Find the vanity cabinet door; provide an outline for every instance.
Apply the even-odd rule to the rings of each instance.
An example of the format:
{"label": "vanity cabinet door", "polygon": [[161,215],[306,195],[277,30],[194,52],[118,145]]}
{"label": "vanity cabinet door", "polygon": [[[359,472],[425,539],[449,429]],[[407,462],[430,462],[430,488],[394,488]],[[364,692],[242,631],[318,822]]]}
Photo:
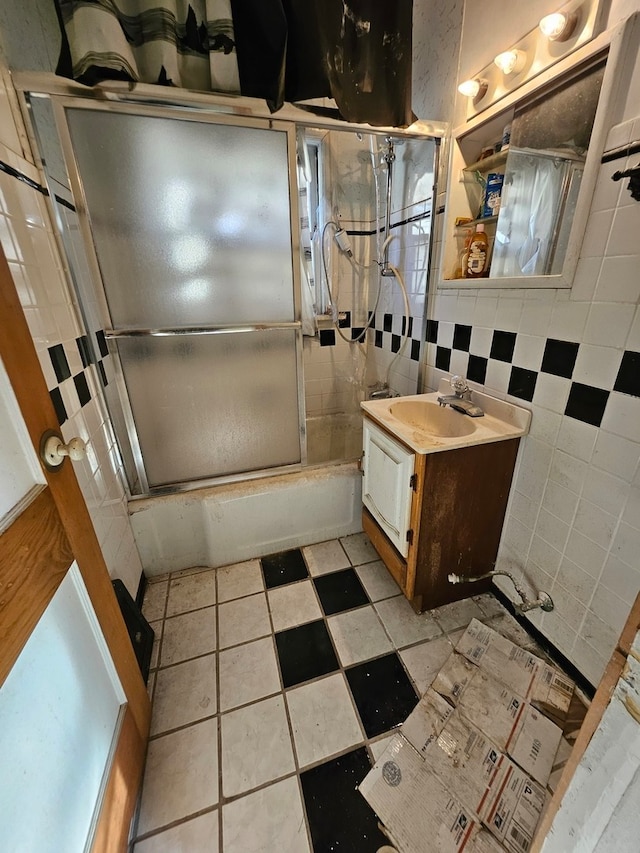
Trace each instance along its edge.
{"label": "vanity cabinet door", "polygon": [[415,455],[395,441],[365,418],[363,430],[363,503],[400,554],[406,558],[409,549],[408,532],[413,493],[411,478],[414,472]]}

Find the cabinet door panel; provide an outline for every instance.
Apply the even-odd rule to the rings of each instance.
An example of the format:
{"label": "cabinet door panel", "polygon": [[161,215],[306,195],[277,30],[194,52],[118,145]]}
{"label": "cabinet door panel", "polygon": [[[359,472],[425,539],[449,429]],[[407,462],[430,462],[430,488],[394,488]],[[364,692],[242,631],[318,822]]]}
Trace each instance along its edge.
{"label": "cabinet door panel", "polygon": [[414,454],[392,439],[370,422],[365,420],[363,434],[364,453],[363,466],[363,502],[400,554],[407,557],[409,546],[407,536],[413,492],[411,485],[411,477],[414,472]]}

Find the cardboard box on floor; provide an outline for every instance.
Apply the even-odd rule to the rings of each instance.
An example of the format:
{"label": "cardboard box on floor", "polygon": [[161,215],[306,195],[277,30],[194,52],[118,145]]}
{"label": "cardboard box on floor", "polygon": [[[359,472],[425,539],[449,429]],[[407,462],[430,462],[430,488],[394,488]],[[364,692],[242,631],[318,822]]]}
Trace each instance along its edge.
{"label": "cardboard box on floor", "polygon": [[507,684],[517,693],[559,725],[566,721],[575,687],[575,683],[559,670],[517,645],[474,618],[456,646],[457,652],[489,674]]}
{"label": "cardboard box on floor", "polygon": [[438,853],[471,853],[502,853],[502,849],[482,827],[477,816],[446,788],[408,741],[399,734],[394,736],[383,756],[370,772],[360,786],[360,791],[382,820],[389,838],[399,851],[421,851],[432,850]]}
{"label": "cardboard box on floor", "polygon": [[[497,850],[524,853],[528,850],[545,803],[545,788],[557,754],[565,748],[561,729],[526,700],[532,700],[558,720],[567,714],[574,684],[562,673],[474,620],[432,684],[359,789],[384,823],[389,836],[402,853],[492,851]],[[512,679],[521,691],[513,689]]]}

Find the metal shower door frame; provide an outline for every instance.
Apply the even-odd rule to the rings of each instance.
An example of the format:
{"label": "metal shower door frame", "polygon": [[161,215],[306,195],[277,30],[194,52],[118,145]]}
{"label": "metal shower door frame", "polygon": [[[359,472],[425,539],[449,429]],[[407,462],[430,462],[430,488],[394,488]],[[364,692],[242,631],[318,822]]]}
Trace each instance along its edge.
{"label": "metal shower door frame", "polygon": [[[105,338],[113,361],[118,401],[127,436],[116,435],[118,443],[127,438],[141,492],[137,497],[186,491],[196,487],[241,481],[298,470],[307,463],[301,308],[301,278],[299,265],[294,262],[300,253],[298,197],[296,161],[296,131],[293,123],[244,117],[238,115],[171,105],[149,105],[64,95],[50,94],[50,98],[59,139],[74,199],[94,292],[104,324]],[[206,124],[280,131],[285,134],[287,149],[294,321],[288,322],[253,323],[115,330],[93,236],[87,202],[67,120],[67,109],[82,109],[128,115],[170,119]],[[300,462],[277,467],[186,481],[160,486],[150,486],[117,343],[121,338],[160,337],[175,337],[191,335],[248,334],[282,329],[295,330],[295,336]],[[126,471],[131,486],[133,472]],[[79,301],[83,294],[77,293]]]}

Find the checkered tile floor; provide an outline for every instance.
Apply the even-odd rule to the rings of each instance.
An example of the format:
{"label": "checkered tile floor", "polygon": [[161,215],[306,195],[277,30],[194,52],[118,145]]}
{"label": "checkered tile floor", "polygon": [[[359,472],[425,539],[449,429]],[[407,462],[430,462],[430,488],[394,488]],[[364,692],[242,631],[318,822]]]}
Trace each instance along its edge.
{"label": "checkered tile floor", "polygon": [[363,534],[359,534],[218,569],[193,569],[158,578],[148,585],[142,610],[157,634],[149,686],[153,699],[152,727],[134,853],[322,853],[332,851],[371,853],[386,843],[374,814],[355,788],[385,747],[390,731],[407,717],[473,616],[488,623],[520,644],[532,647],[532,641],[492,595],[484,595],[416,616]]}

